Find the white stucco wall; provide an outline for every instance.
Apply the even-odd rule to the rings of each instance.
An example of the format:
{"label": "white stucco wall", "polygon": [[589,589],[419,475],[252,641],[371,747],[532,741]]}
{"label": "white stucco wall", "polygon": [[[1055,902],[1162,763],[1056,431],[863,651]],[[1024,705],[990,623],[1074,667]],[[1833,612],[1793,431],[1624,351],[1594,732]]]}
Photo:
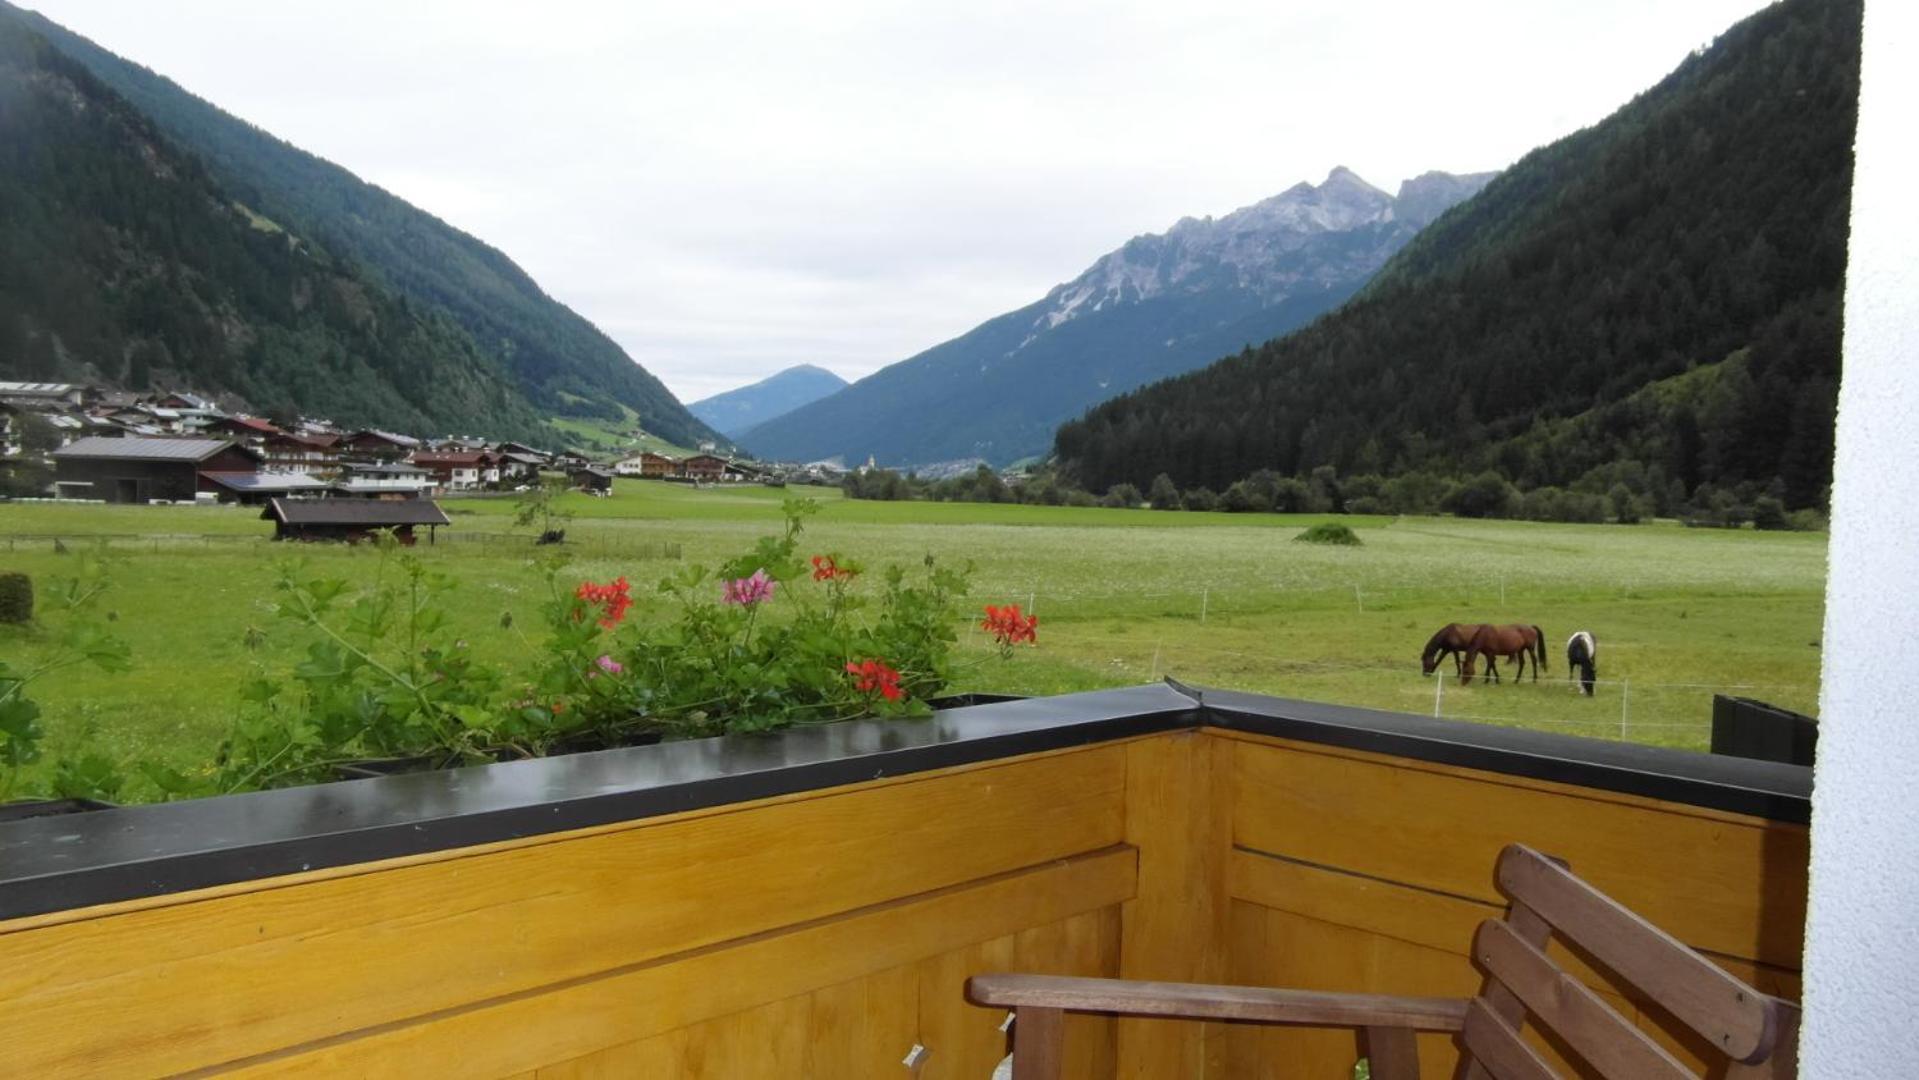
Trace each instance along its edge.
{"label": "white stucco wall", "polygon": [[1919,153],[1919,4],[1911,0],[1867,0],[1847,288],[1821,701],[1821,730],[1813,796],[1811,904],[1807,932],[1801,1075],[1812,1079],[1919,1075],[1919,1059]]}

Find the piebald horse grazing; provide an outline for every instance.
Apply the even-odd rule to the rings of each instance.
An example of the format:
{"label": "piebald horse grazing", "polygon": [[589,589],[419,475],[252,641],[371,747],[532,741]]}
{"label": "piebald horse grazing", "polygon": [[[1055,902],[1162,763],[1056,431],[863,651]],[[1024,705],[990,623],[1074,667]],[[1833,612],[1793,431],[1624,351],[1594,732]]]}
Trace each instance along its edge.
{"label": "piebald horse grazing", "polygon": [[1431,675],[1445,656],[1449,654],[1454,658],[1456,674],[1461,670],[1462,655],[1470,644],[1474,635],[1482,628],[1482,624],[1469,624],[1449,623],[1433,635],[1425,645],[1421,658],[1422,674]]}
{"label": "piebald horse grazing", "polygon": [[1476,658],[1483,655],[1487,661],[1486,681],[1499,681],[1496,661],[1498,657],[1516,658],[1519,666],[1516,681],[1524,676],[1526,661],[1530,658],[1533,662],[1533,678],[1535,682],[1546,657],[1543,641],[1543,633],[1537,626],[1513,624],[1500,626],[1488,624],[1480,627],[1465,650],[1465,657],[1460,676],[1461,684],[1469,683],[1474,674]]}
{"label": "piebald horse grazing", "polygon": [[1581,630],[1570,637],[1566,645],[1568,667],[1579,673],[1579,680],[1585,696],[1593,696],[1596,677],[1596,641],[1591,633]]}

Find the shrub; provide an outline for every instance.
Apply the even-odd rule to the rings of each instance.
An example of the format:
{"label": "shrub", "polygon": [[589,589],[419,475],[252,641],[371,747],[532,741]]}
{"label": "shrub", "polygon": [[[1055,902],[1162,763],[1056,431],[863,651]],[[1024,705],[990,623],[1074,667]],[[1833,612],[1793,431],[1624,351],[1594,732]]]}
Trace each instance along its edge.
{"label": "shrub", "polygon": [[1219,497],[1209,488],[1203,486],[1187,491],[1182,498],[1182,505],[1185,510],[1190,511],[1207,512],[1217,510],[1219,503]]}
{"label": "shrub", "polygon": [[1142,497],[1137,487],[1130,483],[1121,482],[1112,486],[1100,501],[1101,506],[1109,508],[1135,508],[1141,503]]}
{"label": "shrub", "polygon": [[1361,545],[1362,541],[1348,526],[1336,523],[1322,523],[1309,528],[1293,538],[1295,542],[1302,542],[1329,545],[1356,546]]}
{"label": "shrub", "polygon": [[1519,500],[1514,488],[1496,472],[1487,471],[1452,487],[1441,502],[1441,508],[1460,516],[1478,518],[1511,516],[1512,510]]}
{"label": "shrub", "polygon": [[1168,474],[1162,472],[1155,477],[1150,486],[1147,500],[1153,510],[1174,510],[1180,507],[1180,494],[1176,486]]}
{"label": "shrub", "polygon": [[1383,500],[1377,497],[1369,495],[1363,495],[1347,499],[1347,509],[1349,513],[1360,515],[1377,515],[1389,513],[1389,509]]}
{"label": "shrub", "polygon": [[1085,508],[1099,505],[1098,500],[1088,492],[1073,488],[1065,493],[1064,502],[1066,506]]}
{"label": "shrub", "polygon": [[0,573],[0,623],[25,624],[33,618],[34,598],[31,578],[26,573],[12,572]]}
{"label": "shrub", "polygon": [[1762,530],[1786,530],[1792,527],[1784,505],[1778,498],[1768,495],[1759,497],[1752,503],[1752,520],[1755,528]]}
{"label": "shrub", "polygon": [[1789,523],[1791,528],[1796,531],[1823,531],[1828,527],[1828,523],[1824,515],[1817,510],[1811,509],[1802,509],[1791,512],[1789,516]]}
{"label": "shrub", "polygon": [[1247,480],[1240,480],[1231,485],[1221,497],[1220,508],[1230,513],[1268,512],[1273,508],[1268,496],[1255,490]]}

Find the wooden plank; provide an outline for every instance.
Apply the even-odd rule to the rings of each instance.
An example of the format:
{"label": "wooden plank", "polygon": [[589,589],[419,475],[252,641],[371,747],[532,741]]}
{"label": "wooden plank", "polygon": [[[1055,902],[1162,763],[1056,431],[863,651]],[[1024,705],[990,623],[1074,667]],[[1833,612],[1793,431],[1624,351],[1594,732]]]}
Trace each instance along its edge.
{"label": "wooden plank", "polygon": [[[985,771],[1087,752],[1085,747],[1071,747],[1026,755],[1016,759],[981,762],[821,788],[552,833],[546,833],[490,843],[294,873],[268,879],[252,880],[0,921],[0,935],[110,917],[236,895],[258,893],[264,889],[288,887],[450,861],[608,834],[742,813],[856,791],[873,791],[896,785],[925,783],[961,773]],[[1136,741],[1164,738],[1160,733],[1100,743],[1101,748],[1119,748]]]}
{"label": "wooden plank", "polygon": [[1015,939],[1008,935],[940,955],[919,964],[919,1041],[927,1048],[927,1061],[919,1076],[924,1080],[973,1080],[988,1075],[1007,1052],[1008,1036],[1000,1030],[1006,1009],[975,1004],[964,993],[966,980],[978,972],[1004,970],[1011,965],[1015,952]]}
{"label": "wooden plank", "polygon": [[1658,1003],[1736,1061],[1760,1060],[1769,1050],[1777,1021],[1772,1000],[1736,979],[1636,913],[1533,850],[1516,844],[1505,851],[1498,863],[1499,885],[1651,1000]]}
{"label": "wooden plank", "polygon": [[537,1080],[632,1080],[639,1077],[668,1078],[683,1076],[685,1069],[686,1028],[677,1030],[647,1039],[623,1044],[541,1068],[535,1073]]}
{"label": "wooden plank", "polygon": [[1367,1027],[1363,1033],[1371,1080],[1418,1080],[1420,1073],[1419,1057],[1413,1031],[1405,1028],[1383,1027]]}
{"label": "wooden plank", "polygon": [[1013,1063],[1014,1075],[1023,1080],[1060,1080],[1063,1064],[1064,1015],[1061,1010],[1041,1007],[1025,1007],[1017,1010],[1013,1033],[1014,1038]]}
{"label": "wooden plank", "polygon": [[1097,747],[1073,754],[694,820],[203,901],[0,935],[0,1034],[12,1066],[28,1073],[185,1071],[560,982],[1112,845],[1121,838],[1125,747]]}
{"label": "wooden plank", "polygon": [[808,1067],[806,1035],[809,1029],[810,995],[799,995],[688,1027],[681,1076],[686,1080],[779,1080],[816,1074]]}
{"label": "wooden plank", "polygon": [[1505,904],[1491,872],[1499,850],[1516,841],[1568,860],[1583,877],[1696,948],[1796,968],[1803,934],[1807,840],[1805,828],[1752,820],[1742,824],[1695,814],[1687,808],[1630,805],[1514,786],[1491,773],[1474,778],[1235,741],[1238,800],[1233,839],[1241,847],[1496,904]]}
{"label": "wooden plank", "polygon": [[1199,729],[1205,734],[1224,741],[1376,764],[1468,780],[1497,782],[1507,786],[1624,806],[1675,812],[1736,825],[1752,825],[1757,819],[1751,815],[1625,793],[1480,769],[1475,769],[1394,755],[1222,728],[1207,727]]}
{"label": "wooden plank", "polygon": [[1604,1076],[1626,1080],[1692,1080],[1694,1074],[1633,1025],[1632,1020],[1608,1007],[1597,994],[1551,964],[1546,955],[1502,921],[1487,920],[1476,937],[1475,956],[1488,972],[1522,1001],[1533,1017],[1559,1035],[1577,1054]]}
{"label": "wooden plank", "polygon": [[901,1074],[901,1062],[918,1039],[918,973],[910,963],[814,992],[807,1039],[812,1075],[823,1077],[893,1077]]}
{"label": "wooden plank", "polygon": [[1469,1052],[1496,1080],[1557,1080],[1557,1075],[1540,1056],[1512,1030],[1492,1015],[1483,1002],[1474,1001],[1466,1013],[1463,1041]]}
{"label": "wooden plank", "polygon": [[1464,1018],[1465,1000],[1459,999],[1313,991],[1219,984],[1199,984],[1015,974],[982,974],[969,981],[969,996],[981,1003],[1013,1008],[1034,1007],[1197,1019],[1286,1023],[1310,1026],[1355,1027],[1376,1026],[1428,1030],[1457,1031]]}
{"label": "wooden plank", "polygon": [[[493,1063],[506,1071],[561,1061],[903,965],[911,965],[1031,926],[1052,922],[1095,908],[1117,906],[1132,889],[1134,857],[1130,849],[1116,848],[1103,853],[1041,866],[986,882],[705,949],[533,993],[516,995],[408,1023],[383,1027],[256,1060],[230,1072],[247,1077],[321,1074],[406,1078],[435,1074],[448,1059]],[[956,962],[951,980],[955,1002],[966,971]],[[978,1010],[995,1029],[999,1015]]]}
{"label": "wooden plank", "polygon": [[[1225,944],[1230,932],[1225,883],[1233,805],[1231,745],[1194,732],[1182,732],[1127,747],[1126,840],[1141,851],[1138,895],[1122,909],[1121,974],[1126,978],[1220,983],[1226,977]],[[1206,1034],[1204,1026],[1120,1019],[1118,1055],[1121,1075],[1139,1080],[1171,1076],[1196,1077],[1204,1074]]]}
{"label": "wooden plank", "polygon": [[[1108,908],[1021,932],[1015,936],[1014,968],[1022,973],[1115,977],[1119,967],[1119,920],[1116,908]],[[1113,1018],[1092,1014],[1068,1014],[1065,1019],[1065,1074],[1074,1077],[1112,1077],[1116,1059],[1116,1028]]]}

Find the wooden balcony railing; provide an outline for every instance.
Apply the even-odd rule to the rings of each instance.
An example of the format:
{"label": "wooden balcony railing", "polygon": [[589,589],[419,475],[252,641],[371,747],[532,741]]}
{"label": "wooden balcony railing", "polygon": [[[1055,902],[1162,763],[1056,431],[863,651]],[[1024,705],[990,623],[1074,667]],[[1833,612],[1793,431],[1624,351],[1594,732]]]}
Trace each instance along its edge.
{"label": "wooden balcony railing", "polygon": [[[757,739],[711,740],[0,825],[0,1076],[303,1075],[517,1077],[986,1077],[1006,1050],[1001,1014],[967,1004],[961,986],[975,972],[1009,970],[1448,996],[1471,994],[1480,978],[1464,951],[1475,924],[1502,905],[1489,871],[1501,846],[1520,840],[1568,861],[1580,874],[1765,991],[1796,998],[1807,854],[1807,769],[1161,686],[956,709],[927,722],[860,722]],[[1066,1076],[1349,1078],[1359,1048],[1351,1033],[1077,1016],[1068,1019]],[[1424,1035],[1418,1049],[1427,1076],[1451,1075],[1451,1036]],[[1684,1055],[1691,1051],[1668,1018],[1625,1001],[1644,1028]],[[1566,958],[1600,993],[1619,994],[1604,972]]]}

